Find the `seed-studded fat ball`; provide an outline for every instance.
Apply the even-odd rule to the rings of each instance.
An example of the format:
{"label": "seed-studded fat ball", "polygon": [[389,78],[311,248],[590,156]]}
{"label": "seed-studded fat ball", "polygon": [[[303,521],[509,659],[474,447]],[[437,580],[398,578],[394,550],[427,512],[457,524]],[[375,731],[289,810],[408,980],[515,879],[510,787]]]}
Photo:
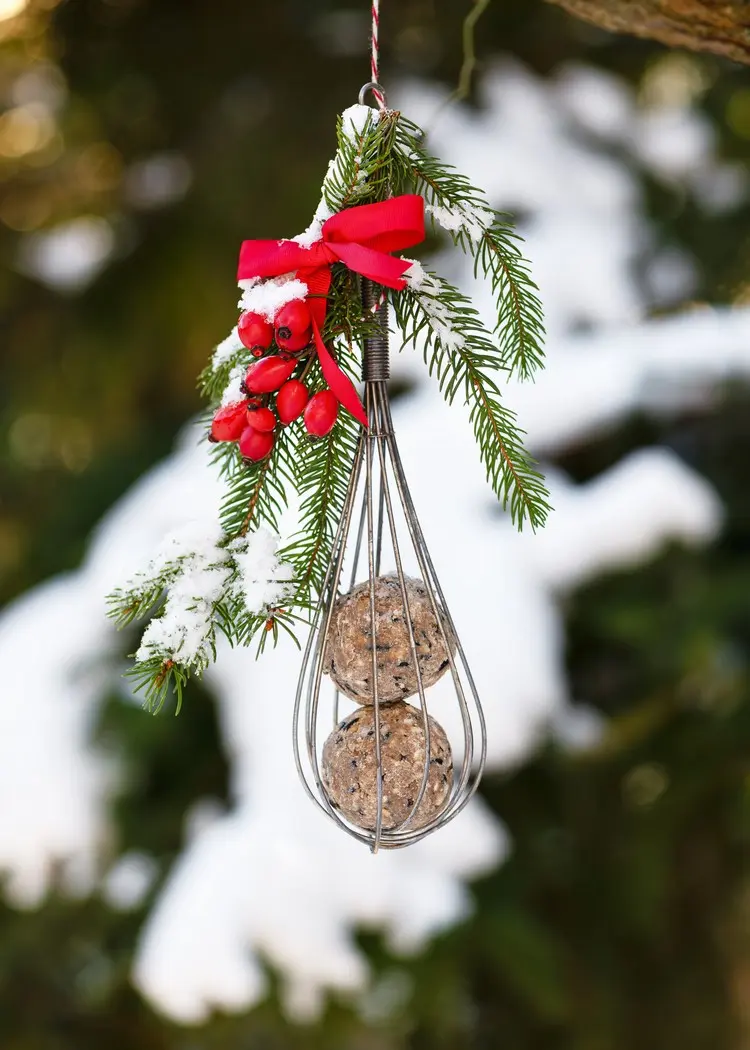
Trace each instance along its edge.
{"label": "seed-studded fat ball", "polygon": [[[376,771],[376,754],[374,706],[362,707],[341,722],[324,743],[321,766],[323,785],[331,804],[350,822],[366,830],[375,830],[378,807]],[[395,829],[409,816],[417,799],[424,775],[425,741],[422,710],[403,702],[379,704],[381,759],[383,774],[382,809],[382,829]],[[420,804],[405,830],[420,828],[441,812],[448,800],[453,782],[453,765],[450,745],[443,728],[429,716],[430,746],[430,763],[427,784]]]}
{"label": "seed-studded fat ball", "polygon": [[[338,598],[334,608],[327,641],[324,669],[344,694],[361,704],[373,704],[372,632],[369,582],[364,582]],[[378,700],[382,702],[402,700],[418,693],[417,674],[412,652],[399,581],[397,575],[383,575],[375,579],[375,640],[377,655]],[[406,577],[405,584],[408,606],[412,622],[416,651],[424,689],[432,685],[449,669],[449,654],[427,591],[423,581]],[[441,609],[440,616],[443,630],[454,653],[456,647],[447,619]]]}

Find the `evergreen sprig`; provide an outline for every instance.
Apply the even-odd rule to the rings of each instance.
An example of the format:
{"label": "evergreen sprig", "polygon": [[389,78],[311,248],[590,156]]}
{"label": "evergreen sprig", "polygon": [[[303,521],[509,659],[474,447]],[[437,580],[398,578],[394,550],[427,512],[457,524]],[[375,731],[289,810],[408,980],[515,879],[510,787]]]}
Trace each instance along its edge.
{"label": "evergreen sprig", "polygon": [[231,537],[245,536],[263,523],[275,532],[279,533],[281,516],[287,506],[294,482],[293,475],[293,457],[299,430],[299,425],[293,425],[274,446],[270,456],[257,463],[249,463],[242,458],[236,445],[230,444],[221,445],[216,457],[222,460],[222,471],[225,481],[225,494],[221,509],[221,521],[226,534]]}
{"label": "evergreen sprig", "polygon": [[251,353],[240,341],[236,326],[229,335],[215,350],[210,360],[198,377],[198,389],[208,403],[214,404],[220,400],[229,384],[232,374],[238,370],[245,370],[253,361]]}
{"label": "evergreen sprig", "polygon": [[394,160],[400,183],[423,195],[429,209],[441,209],[450,220],[447,231],[455,244],[473,257],[475,274],[481,271],[490,282],[497,305],[497,318],[494,331],[500,343],[500,364],[523,379],[530,378],[543,363],[544,322],[542,305],[520,248],[521,240],[509,216],[495,211],[490,206],[483,191],[472,185],[466,177],[427,153],[421,145],[422,130],[403,117],[397,124],[394,147]]}
{"label": "evergreen sprig", "polygon": [[523,433],[519,428],[514,413],[503,404],[497,379],[498,367],[496,348],[472,304],[459,290],[437,275],[426,271],[420,288],[410,287],[392,297],[396,319],[405,339],[405,345],[422,342],[429,374],[436,378],[445,399],[450,405],[459,394],[470,407],[470,418],[488,480],[503,506],[509,508],[512,520],[520,529],[527,520],[534,529],[544,524],[549,508],[543,479],[523,444]]}
{"label": "evergreen sprig", "polygon": [[134,587],[118,588],[109,594],[107,599],[108,615],[118,629],[124,628],[154,612],[163,600],[166,587],[174,574],[164,574],[158,578],[145,581],[142,587]]}
{"label": "evergreen sprig", "polygon": [[131,683],[134,693],[143,695],[144,706],[150,711],[155,714],[161,711],[171,692],[175,696],[177,713],[181,710],[184,688],[190,677],[200,677],[200,673],[193,668],[184,667],[172,659],[162,660],[154,657],[146,660],[138,660],[125,672],[125,676]]}
{"label": "evergreen sprig", "polygon": [[322,187],[322,198],[331,213],[336,213],[348,207],[383,200],[389,195],[393,178],[394,148],[400,114],[389,110],[381,118],[373,111],[359,131],[349,122],[345,114],[339,117],[337,124],[338,150],[330,166]]}
{"label": "evergreen sprig", "polygon": [[295,480],[300,499],[298,529],[281,554],[295,566],[295,602],[304,605],[312,605],[321,588],[333,550],[333,542],[343,509],[361,425],[347,413],[342,413],[328,440],[301,443],[296,463]]}
{"label": "evergreen sprig", "polygon": [[[153,711],[160,710],[170,691],[174,690],[179,708],[184,683],[191,675],[199,677],[215,657],[217,632],[232,631],[232,620],[223,598],[209,603],[196,593],[194,600],[184,603],[187,616],[199,608],[205,625],[200,642],[185,653],[177,646],[174,652],[165,650],[156,638],[148,642],[145,634],[142,649],[125,675],[133,682],[135,691],[143,691],[146,706]],[[220,574],[217,578],[231,580],[237,575],[224,544],[214,547],[213,554],[200,558],[196,552],[186,552],[137,574],[129,583],[110,594],[109,613],[118,627],[124,627],[151,613],[153,624],[168,613],[170,589],[198,565],[201,571]]]}
{"label": "evergreen sprig", "polygon": [[[428,214],[447,229],[456,245],[473,256],[474,268],[489,279],[498,304],[495,334],[486,331],[470,301],[446,281],[414,264],[406,290],[390,295],[405,341],[422,344],[427,365],[448,402],[465,401],[489,482],[519,528],[527,521],[534,529],[542,524],[549,509],[543,480],[526,450],[514,415],[502,402],[499,377],[528,376],[542,363],[542,309],[509,218],[492,211],[480,189],[424,151],[421,131],[395,111],[372,112],[361,122],[361,109],[354,124],[350,112],[338,120],[338,150],[326,174],[315,224],[348,207],[380,201],[398,192],[423,193]],[[329,436],[310,441],[299,420],[279,430],[271,456],[258,464],[244,461],[235,443],[217,444],[212,457],[225,485],[220,517],[223,532],[215,556],[223,571],[221,593],[192,608],[203,616],[199,645],[193,635],[187,656],[159,648],[159,630],[141,650],[129,676],[150,707],[158,709],[173,688],[179,705],[187,678],[201,674],[215,656],[217,638],[222,635],[233,645],[247,645],[257,639],[259,653],[283,631],[294,637],[297,625],[306,622],[317,601],[331,558],[361,431],[357,421],[343,410]],[[378,318],[363,311],[359,278],[339,263],[333,265],[323,338],[341,367],[354,381],[358,380],[365,340],[378,332]],[[299,525],[277,556],[277,567],[292,566],[294,579],[273,592],[279,599],[263,608],[248,609],[236,557],[265,527],[278,537],[284,512],[293,505]],[[179,559],[117,591],[110,597],[110,615],[120,627],[150,614],[163,617],[169,610],[174,587],[184,584],[180,597],[189,612],[193,576],[180,574],[192,564]],[[212,407],[205,420],[206,427],[217,404],[230,398],[253,358],[234,331],[216,350],[199,379],[200,390]],[[309,356],[301,377],[312,394],[326,385],[316,355]]]}

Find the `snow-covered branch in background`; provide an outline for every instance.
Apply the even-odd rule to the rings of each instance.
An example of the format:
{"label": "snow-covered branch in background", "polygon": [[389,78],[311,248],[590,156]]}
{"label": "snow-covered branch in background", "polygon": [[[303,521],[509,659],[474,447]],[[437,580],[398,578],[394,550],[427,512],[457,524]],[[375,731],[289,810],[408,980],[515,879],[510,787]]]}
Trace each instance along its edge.
{"label": "snow-covered branch in background", "polygon": [[[201,799],[186,820],[185,844],[144,926],[134,968],[135,983],[155,1006],[176,1020],[198,1023],[215,1007],[239,1011],[265,994],[264,957],[280,972],[287,1010],[300,1020],[315,1015],[329,988],[353,994],[367,983],[367,965],[352,936],[357,925],[383,929],[394,951],[413,951],[472,907],[466,881],[502,861],[509,846],[503,829],[478,798],[448,828],[410,849],[374,857],[328,823],[311,805],[297,781],[289,742],[298,653],[283,642],[256,664],[253,650],[222,651],[205,679],[216,700],[231,773],[230,809],[209,814]],[[690,262],[654,256],[650,282],[635,284],[632,263],[650,241],[636,181],[625,166],[595,144],[596,135],[629,147],[644,162],[693,188],[701,171],[704,187],[726,173],[710,154],[699,117],[686,111],[671,119],[674,163],[669,167],[669,135],[662,136],[660,157],[648,159],[646,126],[654,115],[636,110],[626,86],[591,70],[572,70],[550,83],[511,65],[486,78],[487,109],[469,114],[456,107],[444,111],[430,145],[448,161],[459,160],[499,207],[524,209],[526,235],[549,318],[548,370],[533,384],[508,390],[534,451],[546,454],[597,434],[639,408],[663,414],[701,403],[724,376],[750,376],[750,311],[704,310],[657,321],[647,320],[648,305],[689,293]],[[520,763],[552,724],[568,739],[574,707],[563,672],[564,625],[557,596],[594,574],[645,562],[667,541],[706,543],[720,527],[721,509],[708,483],[666,449],[642,449],[583,486],[551,472],[552,516],[544,532],[519,535],[496,508],[474,456],[471,429],[464,413],[446,408],[433,384],[423,379],[419,346],[394,360],[400,377],[420,377],[417,391],[395,410],[400,446],[421,518],[486,708],[491,771]],[[8,893],[15,904],[40,902],[59,861],[74,892],[92,890],[110,832],[107,804],[118,770],[90,745],[90,731],[105,683],[118,679],[117,640],[104,619],[103,597],[122,576],[139,571],[161,538],[189,522],[215,522],[221,493],[206,451],[192,431],[169,459],[136,485],[106,516],[79,571],[40,588],[9,608],[0,621],[0,652],[7,695],[0,738],[0,866],[9,873]],[[397,101],[418,119],[429,118],[440,100],[436,92],[414,86]],[[451,716],[438,683],[430,697],[437,716],[451,734]],[[445,260],[468,293],[472,276],[459,254]],[[103,884],[107,899],[117,903],[121,861]],[[447,502],[441,496],[446,470],[457,486]],[[123,889],[121,907],[132,907],[138,894]],[[227,361],[235,348],[231,338],[218,352]],[[249,565],[246,585],[264,575]]]}

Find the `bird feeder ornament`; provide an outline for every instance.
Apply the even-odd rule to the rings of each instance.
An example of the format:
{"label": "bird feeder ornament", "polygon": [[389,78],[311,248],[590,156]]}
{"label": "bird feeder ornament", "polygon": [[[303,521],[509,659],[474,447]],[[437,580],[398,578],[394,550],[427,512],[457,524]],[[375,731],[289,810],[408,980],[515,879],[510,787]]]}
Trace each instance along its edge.
{"label": "bird feeder ornament", "polygon": [[[205,428],[226,492],[218,521],[194,522],[166,539],[147,567],[110,597],[112,615],[121,626],[152,613],[129,673],[154,709],[174,690],[179,704],[185,682],[214,661],[219,634],[235,645],[257,644],[259,654],[285,632],[304,641],[300,678],[292,713],[294,755],[303,785],[318,808],[373,851],[409,845],[459,814],[478,784],[486,751],[485,722],[471,671],[426,543],[396,442],[389,392],[389,337],[392,316],[401,346],[416,346],[448,402],[466,406],[489,482],[516,525],[542,526],[548,510],[544,483],[524,447],[513,413],[502,402],[501,385],[511,374],[526,379],[542,363],[542,311],[510,219],[493,211],[481,190],[425,152],[422,131],[388,104],[376,74],[338,121],[338,148],[323,182],[321,201],[310,227],[296,238],[244,241],[239,258],[240,313],[236,328],[216,349],[200,380],[210,406]],[[447,281],[401,253],[423,243],[426,221],[474,258],[475,270],[490,282],[497,306],[495,328],[487,330],[468,299]],[[377,18],[373,36],[373,69],[377,75]]]}

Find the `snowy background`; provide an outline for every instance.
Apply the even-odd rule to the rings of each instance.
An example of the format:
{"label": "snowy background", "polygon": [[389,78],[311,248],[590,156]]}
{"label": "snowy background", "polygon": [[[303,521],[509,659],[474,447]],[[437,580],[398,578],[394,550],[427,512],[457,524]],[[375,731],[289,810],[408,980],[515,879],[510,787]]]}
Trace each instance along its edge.
{"label": "snowy background", "polygon": [[[607,717],[574,690],[565,673],[566,611],[578,588],[611,572],[639,572],[672,543],[698,549],[718,541],[726,511],[713,484],[672,449],[655,443],[626,452],[582,483],[556,465],[571,451],[605,439],[636,414],[659,426],[683,415],[715,413],[728,383],[750,379],[750,308],[695,300],[700,265],[687,248],[663,243],[651,218],[647,187],[660,183],[717,223],[743,205],[750,193],[744,168],[720,156],[711,122],[696,106],[698,65],[673,65],[639,94],[623,77],[572,61],[543,78],[519,59],[503,56],[484,69],[477,106],[444,103],[449,91],[427,80],[400,79],[391,101],[428,130],[431,149],[484,187],[493,205],[516,213],[546,310],[548,367],[534,384],[512,385],[506,394],[547,474],[554,512],[544,532],[519,535],[492,503],[462,410],[447,410],[412,350],[394,358],[394,376],[410,391],[395,404],[397,433],[418,510],[483,700],[489,728],[488,772],[513,774],[551,739],[572,756],[598,748],[607,735]],[[172,452],[118,498],[94,530],[79,566],[28,590],[0,612],[3,711],[0,739],[0,860],[6,904],[21,913],[41,908],[54,890],[76,902],[91,897],[115,911],[140,915],[127,971],[142,997],[164,1017],[188,1026],[257,1005],[269,994],[269,964],[286,1017],[303,1025],[319,1018],[331,993],[349,1003],[363,1019],[398,1008],[409,991],[377,981],[356,931],[378,930],[394,959],[413,956],[476,909],[472,881],[506,864],[516,844],[497,811],[479,797],[447,828],[411,849],[373,857],[314,811],[297,781],[289,742],[298,657],[285,644],[256,663],[252,651],[224,651],[205,677],[228,766],[226,799],[194,793],[186,800],[177,849],[170,854],[121,847],[115,805],[131,788],[128,761],[98,732],[103,704],[138,705],[121,678],[127,644],[104,620],[104,595],[145,561],[166,532],[186,521],[214,516],[221,492],[193,425],[187,421]],[[128,251],[128,231],[120,219],[81,217],[19,236],[16,270],[59,297],[81,294]],[[127,169],[126,192],[146,209],[168,208],[189,192],[191,168],[181,156],[164,154]],[[445,250],[430,261],[472,294],[483,313],[492,305],[461,256]],[[60,106],[49,91],[46,103],[33,96],[24,106]],[[192,719],[194,702],[189,695],[180,719]]]}

